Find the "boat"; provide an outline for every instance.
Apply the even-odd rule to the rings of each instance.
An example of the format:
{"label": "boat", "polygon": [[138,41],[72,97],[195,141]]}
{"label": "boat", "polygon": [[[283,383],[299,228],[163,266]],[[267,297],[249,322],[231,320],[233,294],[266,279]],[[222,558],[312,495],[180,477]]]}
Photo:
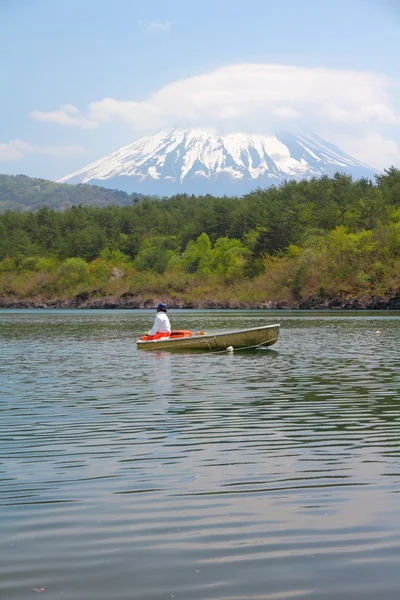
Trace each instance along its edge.
{"label": "boat", "polygon": [[193,333],[189,331],[172,331],[169,336],[153,339],[149,336],[145,336],[137,341],[137,348],[143,350],[182,350],[227,351],[231,351],[237,349],[246,349],[270,346],[278,340],[280,324],[272,324],[258,327],[213,333],[203,332],[199,332]]}

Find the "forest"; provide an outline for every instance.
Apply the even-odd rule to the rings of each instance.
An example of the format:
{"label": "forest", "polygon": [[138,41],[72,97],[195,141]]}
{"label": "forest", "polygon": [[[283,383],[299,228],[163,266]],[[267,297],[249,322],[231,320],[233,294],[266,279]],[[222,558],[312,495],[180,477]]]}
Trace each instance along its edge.
{"label": "forest", "polygon": [[164,199],[132,197],[128,205],[89,206],[80,203],[60,211],[46,206],[36,210],[24,211],[7,210],[0,215],[0,298],[4,301],[26,300],[41,302],[63,298],[163,298],[172,303],[198,305],[215,302],[228,306],[248,306],[280,302],[295,305],[305,299],[314,298],[318,303],[332,297],[394,297],[400,291],[400,171],[392,167],[372,181],[365,179],[355,180],[343,174],[300,181],[288,181],[278,187],[254,190],[241,198],[179,195]]}
{"label": "forest", "polygon": [[56,209],[65,209],[78,204],[85,206],[129,205],[143,197],[139,194],[128,194],[122,191],[108,189],[97,186],[82,184],[76,185],[62,184],[47,180],[29,177],[24,175],[8,175],[0,174],[0,213],[6,210],[29,211],[36,210],[45,206]]}

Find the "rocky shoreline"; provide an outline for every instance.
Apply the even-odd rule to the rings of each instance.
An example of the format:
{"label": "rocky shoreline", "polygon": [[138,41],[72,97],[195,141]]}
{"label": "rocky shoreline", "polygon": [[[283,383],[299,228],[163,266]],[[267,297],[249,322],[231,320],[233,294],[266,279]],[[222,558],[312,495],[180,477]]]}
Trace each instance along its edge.
{"label": "rocky shoreline", "polygon": [[[294,299],[274,301],[272,300],[256,302],[215,301],[209,300],[194,302],[187,302],[169,298],[163,298],[170,309],[209,309],[213,310],[232,309],[307,310],[400,310],[400,289],[394,296],[388,297],[377,296],[363,297],[338,297],[323,298],[311,296],[306,299],[294,300]],[[72,298],[54,299],[46,301],[22,300],[7,298],[0,298],[0,309],[152,309],[160,299],[151,297],[139,297],[132,293],[126,293],[117,298],[113,297],[93,297],[85,292]]]}

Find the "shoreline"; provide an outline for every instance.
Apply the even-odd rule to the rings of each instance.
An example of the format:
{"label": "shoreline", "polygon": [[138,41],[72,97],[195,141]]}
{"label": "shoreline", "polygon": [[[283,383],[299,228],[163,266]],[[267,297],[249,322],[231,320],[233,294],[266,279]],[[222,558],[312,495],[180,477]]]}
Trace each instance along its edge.
{"label": "shoreline", "polygon": [[[227,309],[238,310],[254,309],[265,310],[400,310],[400,291],[394,296],[389,297],[377,296],[359,297],[355,296],[345,297],[336,296],[328,298],[322,298],[311,296],[307,299],[267,300],[269,301],[252,302],[200,300],[196,302],[180,301],[176,299],[163,298],[169,309],[198,309],[221,310]],[[93,309],[153,309],[158,302],[158,297],[138,297],[131,293],[126,293],[119,297],[90,298],[89,294],[82,293],[72,298],[54,299],[45,301],[39,300],[20,300],[8,298],[0,298],[0,309]]]}

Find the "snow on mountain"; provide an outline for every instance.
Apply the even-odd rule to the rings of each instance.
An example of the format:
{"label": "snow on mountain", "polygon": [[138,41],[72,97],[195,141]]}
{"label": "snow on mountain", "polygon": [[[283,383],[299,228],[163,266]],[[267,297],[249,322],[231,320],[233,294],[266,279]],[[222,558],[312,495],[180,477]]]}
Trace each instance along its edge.
{"label": "snow on mountain", "polygon": [[90,183],[107,187],[152,194],[167,195],[180,192],[224,194],[240,194],[255,188],[278,184],[287,179],[298,179],[331,175],[338,171],[352,174],[356,177],[365,176],[372,178],[375,171],[314,134],[301,132],[270,135],[234,133],[220,135],[216,130],[195,128],[183,130],[177,129],[162,131],[152,136],[144,137],[77,171],[59,180],[65,183]]}

